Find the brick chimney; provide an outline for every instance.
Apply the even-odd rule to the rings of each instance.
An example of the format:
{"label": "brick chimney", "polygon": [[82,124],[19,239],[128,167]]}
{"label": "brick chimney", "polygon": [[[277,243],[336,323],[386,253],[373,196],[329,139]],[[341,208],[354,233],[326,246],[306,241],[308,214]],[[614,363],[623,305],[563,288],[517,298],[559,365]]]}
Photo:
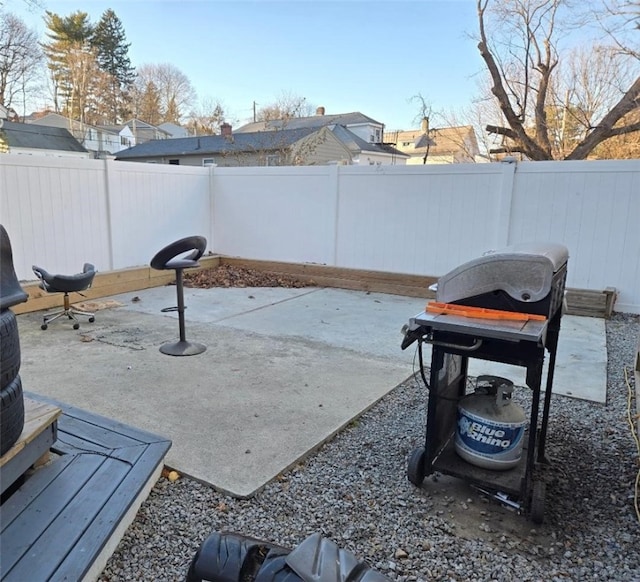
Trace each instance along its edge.
{"label": "brick chimney", "polygon": [[225,122],[223,123],[222,123],[220,127],[221,135],[225,137],[231,137],[232,135],[232,127],[229,123]]}
{"label": "brick chimney", "polygon": [[325,114],[325,107],[321,106],[316,108],[316,115],[319,116],[324,116]]}

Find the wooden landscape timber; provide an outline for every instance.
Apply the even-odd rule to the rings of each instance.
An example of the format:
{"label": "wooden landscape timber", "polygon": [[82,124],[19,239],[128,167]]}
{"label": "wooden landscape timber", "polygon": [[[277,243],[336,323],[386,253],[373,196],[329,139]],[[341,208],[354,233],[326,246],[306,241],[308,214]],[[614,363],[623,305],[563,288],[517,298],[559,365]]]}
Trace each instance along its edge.
{"label": "wooden landscape timber", "polygon": [[[312,281],[316,286],[337,288],[424,298],[428,300],[435,298],[435,294],[428,287],[437,281],[437,277],[337,267],[311,263],[292,263],[210,255],[201,258],[199,270],[214,268],[221,265],[227,265],[291,277],[307,282]],[[175,280],[175,271],[161,271],[144,266],[96,274],[92,287],[83,292],[84,298],[73,293],[72,303],[80,302],[170,284]],[[616,296],[615,289],[596,290],[568,289],[566,295],[568,314],[608,318],[612,314]],[[38,281],[21,284],[30,297],[27,302],[15,306],[13,310],[17,314],[50,309],[63,305],[63,294],[49,294],[40,288]]]}

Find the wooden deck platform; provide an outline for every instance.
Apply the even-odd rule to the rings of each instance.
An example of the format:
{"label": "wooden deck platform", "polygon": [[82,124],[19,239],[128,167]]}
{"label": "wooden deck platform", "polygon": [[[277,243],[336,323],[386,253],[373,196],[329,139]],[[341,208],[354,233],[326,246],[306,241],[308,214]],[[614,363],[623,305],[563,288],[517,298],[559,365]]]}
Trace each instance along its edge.
{"label": "wooden deck platform", "polygon": [[167,439],[61,403],[32,394],[24,394],[28,397],[63,409],[57,421],[57,439],[51,448],[48,462],[28,472],[22,484],[5,499],[0,507],[0,577],[3,581],[48,580],[93,580],[98,576],[160,474],[165,455],[172,444]]}

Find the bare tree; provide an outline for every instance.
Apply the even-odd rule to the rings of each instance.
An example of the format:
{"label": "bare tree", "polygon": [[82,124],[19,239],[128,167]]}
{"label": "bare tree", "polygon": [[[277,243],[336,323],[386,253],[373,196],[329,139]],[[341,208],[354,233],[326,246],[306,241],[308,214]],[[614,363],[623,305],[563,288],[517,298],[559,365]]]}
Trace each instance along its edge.
{"label": "bare tree", "polygon": [[188,121],[187,126],[194,135],[214,135],[220,133],[220,127],[225,121],[225,110],[220,101],[212,98],[205,98],[192,110]]}
{"label": "bare tree", "polygon": [[314,106],[307,102],[306,98],[289,92],[283,92],[274,102],[263,107],[257,111],[255,121],[268,121],[311,116],[315,110]]}
{"label": "bare tree", "polygon": [[39,90],[42,70],[43,56],[39,46],[37,33],[27,27],[23,21],[14,15],[0,12],[0,104],[6,107],[21,107],[24,116],[25,104],[29,97]]}
{"label": "bare tree", "polygon": [[160,116],[161,122],[167,121],[179,123],[196,99],[196,94],[187,76],[174,65],[167,63],[161,64],[145,64],[137,68],[137,77],[135,84],[139,93],[143,94],[151,82],[158,92],[160,107]]}
{"label": "bare tree", "polygon": [[[507,145],[493,150],[520,152],[532,160],[554,159],[554,148],[549,121],[549,108],[568,107],[568,104],[554,100],[554,88],[562,85],[557,81],[562,55],[558,49],[558,38],[584,15],[571,12],[571,3],[561,0],[477,0],[479,35],[478,49],[487,67],[491,82],[491,91],[499,106],[504,123],[487,125],[486,129],[490,134],[502,136]],[[583,117],[584,134],[563,157],[567,159],[584,159],[602,142],[612,137],[640,130],[640,124],[623,122],[628,114],[640,106],[640,78],[636,73],[629,85],[616,93],[605,105]],[[627,54],[617,53],[617,58],[632,58]],[[574,115],[581,109],[576,106]]]}

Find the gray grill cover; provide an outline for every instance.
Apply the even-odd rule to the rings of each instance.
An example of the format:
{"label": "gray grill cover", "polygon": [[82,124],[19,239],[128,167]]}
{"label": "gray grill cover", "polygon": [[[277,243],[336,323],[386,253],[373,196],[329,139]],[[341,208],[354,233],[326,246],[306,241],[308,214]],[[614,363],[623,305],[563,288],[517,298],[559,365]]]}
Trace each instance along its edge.
{"label": "gray grill cover", "polygon": [[550,293],[554,274],[566,264],[568,259],[568,250],[564,245],[552,243],[523,243],[489,251],[482,256],[459,266],[439,279],[437,285],[436,300],[445,303],[451,303],[486,293],[502,290],[518,301],[533,302],[543,300]]}

